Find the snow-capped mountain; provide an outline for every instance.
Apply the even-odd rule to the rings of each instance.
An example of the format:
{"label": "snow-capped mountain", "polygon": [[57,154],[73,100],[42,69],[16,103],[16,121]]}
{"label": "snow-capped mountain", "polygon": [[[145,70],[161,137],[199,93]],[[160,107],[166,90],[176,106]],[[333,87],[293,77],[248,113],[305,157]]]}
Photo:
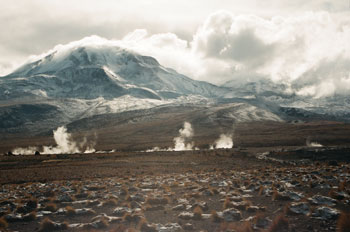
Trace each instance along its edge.
{"label": "snow-capped mountain", "polygon": [[114,46],[101,46],[97,47],[84,45],[65,49],[59,51],[55,51],[42,58],[21,67],[8,76],[1,78],[0,99],[29,98],[27,97],[94,99],[101,97],[107,99],[111,99],[126,95],[128,95],[139,98],[156,99],[170,99],[185,95],[200,95],[206,97],[217,97],[225,93],[224,89],[218,87],[205,82],[196,81],[178,73],[171,69],[161,66],[156,59],[148,56],[143,56],[127,50]]}
{"label": "snow-capped mountain", "polygon": [[214,125],[228,125],[241,122],[259,121],[324,120],[348,120],[350,113],[350,105],[349,98],[342,96],[337,96],[330,98],[314,99],[310,97],[303,97],[289,91],[287,85],[275,83],[266,79],[238,81],[234,80],[218,86],[205,82],[194,80],[171,69],[163,66],[153,57],[145,56],[111,44],[101,44],[75,43],[61,46],[41,57],[20,67],[12,73],[0,78],[0,130],[6,137],[6,133],[21,133],[25,132],[40,133],[51,130],[61,125],[89,123],[90,126],[84,125],[85,128],[93,127],[96,119],[101,127],[107,118],[115,120],[124,112],[131,118],[137,115],[138,120],[152,120],[157,117],[158,112],[163,113],[172,109],[183,110],[189,118],[196,116],[196,120]]}
{"label": "snow-capped mountain", "polygon": [[350,99],[348,95],[336,95],[327,97],[317,98],[309,96],[302,96],[297,94],[291,90],[291,86],[284,83],[276,83],[266,78],[262,78],[251,81],[248,80],[244,81],[238,81],[234,80],[226,82],[222,86],[231,90],[225,96],[225,98],[232,99],[240,99],[250,103],[261,108],[264,108],[281,116],[288,120],[295,119],[299,119],[303,120],[308,119],[337,120],[348,121],[350,113]]}

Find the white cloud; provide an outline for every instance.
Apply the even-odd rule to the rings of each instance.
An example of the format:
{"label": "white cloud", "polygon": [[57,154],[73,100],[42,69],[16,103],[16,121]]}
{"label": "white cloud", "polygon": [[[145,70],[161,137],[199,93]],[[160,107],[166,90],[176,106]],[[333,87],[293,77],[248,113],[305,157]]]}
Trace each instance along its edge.
{"label": "white cloud", "polygon": [[[23,62],[25,56],[38,53],[51,48],[54,44],[65,43],[94,33],[106,38],[115,38],[111,41],[95,37],[83,40],[88,43],[102,42],[125,47],[145,55],[154,56],[161,63],[195,79],[208,81],[217,84],[236,78],[269,78],[275,81],[288,83],[295,93],[316,97],[331,96],[335,93],[345,93],[350,89],[349,76],[350,54],[350,26],[349,7],[346,1],[313,0],[309,1],[286,1],[268,0],[263,3],[253,1],[223,0],[218,4],[208,0],[190,2],[182,0],[169,3],[159,0],[135,1],[117,1],[106,0],[97,5],[91,0],[83,1],[59,1],[29,0],[18,5],[8,0],[1,0],[6,2],[0,12],[0,22],[9,33],[0,34],[0,75],[7,73],[19,63]],[[212,10],[216,12],[205,18]]]}
{"label": "white cloud", "polygon": [[[237,76],[249,76],[253,73],[261,77],[268,77],[275,81],[291,83],[298,94],[309,95],[316,97],[331,96],[335,93],[343,93],[350,88],[347,81],[342,81],[348,74],[350,57],[350,26],[344,22],[344,18],[341,22],[327,12],[307,12],[297,16],[289,17],[274,17],[267,19],[252,15],[235,15],[222,11],[211,14],[195,35],[192,44],[194,52],[201,56],[201,60],[219,60],[232,68],[225,68],[228,73],[224,76],[233,78]],[[223,68],[218,66],[217,73],[222,72]],[[211,79],[214,83],[219,81]],[[216,73],[212,69],[210,73]],[[337,84],[343,82],[342,85]]]}

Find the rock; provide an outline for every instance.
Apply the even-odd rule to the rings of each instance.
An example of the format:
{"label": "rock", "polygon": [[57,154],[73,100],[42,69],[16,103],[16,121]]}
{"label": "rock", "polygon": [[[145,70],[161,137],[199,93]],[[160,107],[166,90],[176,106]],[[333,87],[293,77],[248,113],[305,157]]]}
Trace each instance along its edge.
{"label": "rock", "polygon": [[75,209],[75,214],[78,215],[95,215],[96,213],[93,209],[89,208],[84,208],[80,209]]}
{"label": "rock", "polygon": [[19,214],[8,214],[4,216],[4,217],[6,221],[11,223],[12,222],[19,222],[23,221],[23,217]]}
{"label": "rock", "polygon": [[234,208],[230,208],[223,211],[223,217],[225,221],[229,222],[238,221],[242,219],[242,216],[240,211]]}
{"label": "rock", "polygon": [[177,211],[185,210],[186,206],[185,204],[181,204],[174,206],[172,209],[172,210]]}
{"label": "rock", "polygon": [[293,214],[299,214],[308,215],[310,212],[310,208],[309,204],[304,202],[299,202],[297,203],[293,202],[295,203],[291,203],[288,207],[289,212]]}
{"label": "rock", "polygon": [[290,197],[290,199],[291,199],[295,201],[297,201],[301,200],[304,196],[303,194],[296,192],[290,191],[286,191],[286,193],[284,193]]}
{"label": "rock", "polygon": [[69,194],[61,194],[63,195],[59,195],[57,199],[58,202],[72,202],[73,200]]}
{"label": "rock", "polygon": [[256,212],[260,210],[260,207],[256,206],[249,206],[246,208],[247,212],[254,213],[252,212]]}
{"label": "rock", "polygon": [[104,229],[108,227],[108,221],[103,219],[103,218],[96,220],[91,223],[90,222],[91,227],[93,227],[95,229]]}
{"label": "rock", "polygon": [[333,220],[337,219],[340,214],[340,212],[336,209],[331,208],[323,206],[316,208],[312,214],[312,216],[318,219],[323,220]]}
{"label": "rock", "polygon": [[30,212],[34,210],[33,208],[29,207],[26,205],[25,206],[21,206],[17,208],[16,213],[25,214]]}
{"label": "rock", "polygon": [[130,202],[130,207],[133,209],[137,208],[141,208],[142,206],[139,202],[133,201]]}
{"label": "rock", "polygon": [[105,213],[103,213],[99,215],[94,217],[94,218],[91,219],[91,221],[96,221],[100,220],[104,218],[105,219],[110,223],[113,223],[122,221],[122,218],[120,217],[107,216]]}
{"label": "rock", "polygon": [[160,205],[158,205],[154,206],[146,207],[146,211],[153,211],[164,210],[165,209],[164,206]]}
{"label": "rock", "polygon": [[207,189],[206,188],[203,192],[202,190],[202,194],[206,196],[213,196],[214,195],[213,192]]}
{"label": "rock", "polygon": [[169,223],[165,225],[160,224],[156,224],[156,228],[158,232],[180,232],[182,231],[182,227],[177,223]]}
{"label": "rock", "polygon": [[26,207],[28,207],[32,209],[36,209],[38,205],[37,201],[35,200],[30,200],[26,203]]}
{"label": "rock", "polygon": [[233,207],[240,210],[245,210],[247,206],[248,208],[249,204],[249,203],[245,201],[240,201],[242,202],[230,202],[230,206],[228,207]]}
{"label": "rock", "polygon": [[[37,218],[43,217],[46,216],[54,214],[50,211],[38,211],[36,214]],[[56,213],[58,214],[58,210]]]}
{"label": "rock", "polygon": [[144,196],[142,194],[138,193],[134,195],[131,195],[131,199],[134,201],[139,202],[144,202],[145,200]]}
{"label": "rock", "polygon": [[192,210],[198,206],[204,211],[207,211],[209,208],[207,203],[203,201],[199,202],[198,202],[192,205],[191,210]]}
{"label": "rock", "polygon": [[190,223],[185,223],[187,224],[183,225],[183,229],[186,230],[194,230],[194,226]]}
{"label": "rock", "polygon": [[129,213],[131,213],[131,209],[127,207],[118,207],[114,209],[113,214],[117,216],[124,216],[124,214]]}
{"label": "rock", "polygon": [[346,192],[342,191],[332,191],[331,194],[332,198],[339,200],[342,200],[346,198],[349,198],[349,196]]}
{"label": "rock", "polygon": [[308,198],[308,199],[311,203],[316,205],[320,205],[335,206],[337,201],[329,197],[324,196],[320,195],[316,195],[311,198]]}
{"label": "rock", "polygon": [[170,201],[166,198],[162,197],[151,197],[153,198],[148,198],[146,201],[146,203],[153,205],[162,205],[170,203],[168,202]]}
{"label": "rock", "polygon": [[177,199],[178,204],[189,204],[189,201],[188,200],[183,198],[178,198],[180,199]]}
{"label": "rock", "polygon": [[268,219],[263,217],[258,217],[256,220],[256,222],[253,227],[258,230],[259,229],[265,229],[271,224],[271,220]]}
{"label": "rock", "polygon": [[194,213],[190,212],[181,212],[178,216],[180,219],[189,220],[194,218]]}

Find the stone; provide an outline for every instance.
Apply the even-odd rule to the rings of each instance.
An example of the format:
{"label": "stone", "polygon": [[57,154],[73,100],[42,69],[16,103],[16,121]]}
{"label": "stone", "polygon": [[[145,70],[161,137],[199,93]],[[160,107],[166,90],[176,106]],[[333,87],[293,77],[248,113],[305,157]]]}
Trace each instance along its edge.
{"label": "stone", "polygon": [[230,222],[238,221],[242,219],[242,216],[240,211],[234,208],[230,208],[223,211],[223,217],[225,221]]}

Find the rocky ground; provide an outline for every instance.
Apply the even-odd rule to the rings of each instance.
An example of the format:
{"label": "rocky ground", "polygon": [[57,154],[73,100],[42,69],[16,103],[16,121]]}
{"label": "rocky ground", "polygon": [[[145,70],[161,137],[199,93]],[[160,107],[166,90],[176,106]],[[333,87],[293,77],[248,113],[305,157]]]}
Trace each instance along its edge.
{"label": "rocky ground", "polygon": [[327,160],[303,162],[277,159],[274,151],[272,159],[260,149],[183,152],[133,153],[55,155],[28,156],[16,157],[2,156],[0,164],[1,183],[0,194],[0,226],[2,231],[51,231],[55,230],[80,231],[257,231],[334,231],[349,226],[350,196],[350,164],[346,161]]}

